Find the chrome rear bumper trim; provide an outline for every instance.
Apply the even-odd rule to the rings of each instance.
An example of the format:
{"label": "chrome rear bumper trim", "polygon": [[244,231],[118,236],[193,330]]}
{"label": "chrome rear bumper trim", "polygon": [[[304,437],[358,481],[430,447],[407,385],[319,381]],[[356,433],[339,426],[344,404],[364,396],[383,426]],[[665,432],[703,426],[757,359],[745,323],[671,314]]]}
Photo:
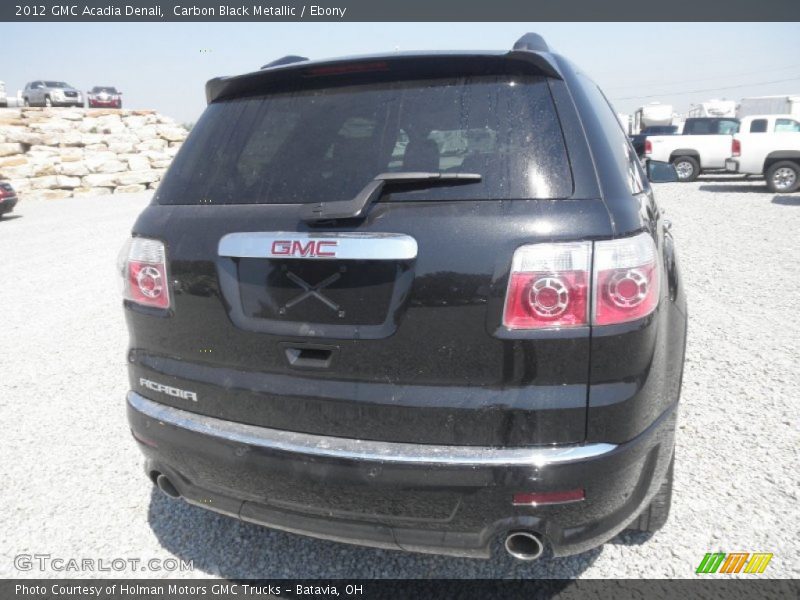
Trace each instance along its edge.
{"label": "chrome rear bumper trim", "polygon": [[228,421],[186,411],[154,402],[131,390],[127,397],[128,404],[136,411],[166,424],[236,443],[278,451],[339,459],[412,464],[438,464],[445,466],[529,466],[542,467],[553,464],[562,464],[596,458],[615,450],[617,445],[602,443],[566,446],[497,448],[493,447],[434,445],[376,441],[334,437],[280,430]]}

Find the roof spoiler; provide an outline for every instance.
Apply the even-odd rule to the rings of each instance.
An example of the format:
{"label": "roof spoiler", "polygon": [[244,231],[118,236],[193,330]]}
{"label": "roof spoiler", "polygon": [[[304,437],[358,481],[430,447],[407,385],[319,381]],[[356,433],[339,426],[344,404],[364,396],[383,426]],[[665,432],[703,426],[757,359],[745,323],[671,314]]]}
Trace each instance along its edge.
{"label": "roof spoiler", "polygon": [[564,79],[556,62],[550,54],[551,50],[542,36],[533,32],[528,32],[523,35],[516,41],[508,55],[509,56],[526,60],[541,69],[543,73],[551,77],[559,79]]}
{"label": "roof spoiler", "polygon": [[283,57],[266,64],[258,71],[230,77],[219,77],[209,80],[206,84],[206,99],[209,104],[220,98],[242,94],[271,83],[302,76],[315,65],[320,65],[324,68],[344,64],[367,61],[385,63],[389,65],[409,60],[429,59],[440,63],[444,60],[509,60],[527,63],[533,66],[540,73],[550,78],[563,79],[557,57],[551,53],[544,39],[536,33],[526,33],[514,44],[513,49],[505,53],[477,53],[433,54],[407,55],[399,54],[358,57],[348,57],[311,63],[309,67],[298,63],[308,62],[308,58],[292,55]]}

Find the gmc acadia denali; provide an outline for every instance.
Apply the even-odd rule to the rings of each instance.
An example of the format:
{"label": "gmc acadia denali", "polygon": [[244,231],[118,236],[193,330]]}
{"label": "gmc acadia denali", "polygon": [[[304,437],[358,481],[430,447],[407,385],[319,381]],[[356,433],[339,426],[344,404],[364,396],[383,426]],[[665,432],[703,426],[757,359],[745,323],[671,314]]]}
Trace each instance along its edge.
{"label": "gmc acadia denali", "polygon": [[166,494],[253,523],[317,537],[384,548],[483,557],[502,547],[519,559],[578,553],[603,543],[625,528],[653,531],[664,525],[670,506],[675,425],[684,357],[687,307],[670,234],[652,195],[650,180],[675,181],[671,165],[649,163],[649,180],[599,87],[534,34],[526,34],[511,51],[399,54],[318,61],[289,56],[252,73],[208,81],[207,106],[120,255],[126,322],[130,331],[128,417],[152,481]]}

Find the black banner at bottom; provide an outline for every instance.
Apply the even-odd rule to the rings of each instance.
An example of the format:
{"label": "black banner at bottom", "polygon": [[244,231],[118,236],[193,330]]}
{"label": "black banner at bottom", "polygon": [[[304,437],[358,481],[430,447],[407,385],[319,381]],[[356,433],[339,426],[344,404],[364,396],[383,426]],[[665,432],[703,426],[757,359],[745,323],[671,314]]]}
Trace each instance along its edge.
{"label": "black banner at bottom", "polygon": [[751,578],[738,579],[698,576],[697,579],[675,580],[390,580],[249,580],[237,581],[202,579],[117,580],[109,579],[17,579],[0,581],[0,599],[5,600],[70,600],[87,599],[110,600],[179,600],[184,598],[216,600],[246,600],[272,598],[315,599],[351,598],[368,600],[379,599],[433,598],[437,600],[484,600],[493,598],[535,600],[541,598],[567,600],[587,598],[611,598],[619,600],[683,599],[687,600],[724,598],[728,600],[800,598],[800,581]]}

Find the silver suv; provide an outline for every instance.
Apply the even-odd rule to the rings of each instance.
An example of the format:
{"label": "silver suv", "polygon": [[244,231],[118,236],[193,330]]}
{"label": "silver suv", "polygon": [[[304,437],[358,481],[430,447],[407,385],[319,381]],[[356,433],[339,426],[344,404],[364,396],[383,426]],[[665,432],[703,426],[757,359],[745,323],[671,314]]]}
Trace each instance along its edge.
{"label": "silver suv", "polygon": [[82,93],[65,82],[45,80],[37,80],[27,83],[23,93],[24,106],[74,106],[83,107],[84,103]]}

